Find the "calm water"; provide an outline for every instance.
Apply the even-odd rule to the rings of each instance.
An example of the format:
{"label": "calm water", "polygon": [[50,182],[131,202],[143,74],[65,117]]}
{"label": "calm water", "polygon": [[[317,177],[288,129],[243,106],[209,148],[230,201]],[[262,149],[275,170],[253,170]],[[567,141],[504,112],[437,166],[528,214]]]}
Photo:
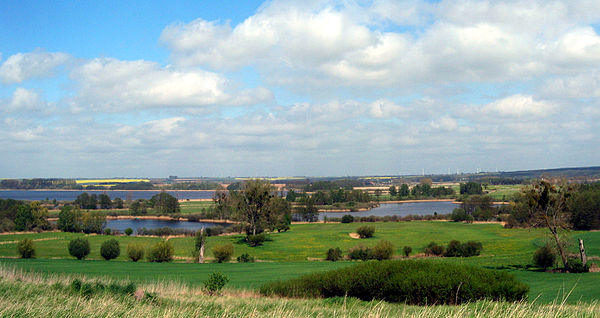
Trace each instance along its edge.
{"label": "calm water", "polygon": [[436,212],[439,214],[448,214],[452,213],[453,209],[459,207],[459,204],[453,203],[449,201],[445,201],[441,202],[429,202],[407,203],[390,203],[386,204],[382,203],[379,207],[367,211],[355,212],[323,212],[319,213],[319,219],[322,220],[324,216],[331,217],[341,217],[346,214],[354,215],[354,217],[371,216],[390,216],[395,215],[399,216],[416,215],[432,215]]}
{"label": "calm water", "polygon": [[117,229],[124,233],[124,229],[130,228],[134,230],[134,234],[137,234],[137,229],[142,228],[153,229],[166,227],[178,229],[194,230],[199,230],[204,227],[205,228],[217,226],[228,226],[231,224],[226,224],[202,222],[173,221],[167,220],[138,219],[120,219],[118,220],[107,220],[105,228]]}
{"label": "calm water", "polygon": [[[149,199],[154,195],[159,193],[162,191],[137,191],[115,190],[111,191],[103,190],[72,191],[48,190],[7,190],[9,191],[0,190],[0,199],[30,200],[35,201],[45,200],[47,198],[50,200],[55,199],[59,201],[74,201],[81,193],[86,192],[89,194],[95,194],[97,195],[105,193],[112,199],[119,197],[125,201],[129,195],[132,200],[141,199]],[[215,191],[195,191],[165,191],[168,193],[179,199],[210,199],[214,195]]]}

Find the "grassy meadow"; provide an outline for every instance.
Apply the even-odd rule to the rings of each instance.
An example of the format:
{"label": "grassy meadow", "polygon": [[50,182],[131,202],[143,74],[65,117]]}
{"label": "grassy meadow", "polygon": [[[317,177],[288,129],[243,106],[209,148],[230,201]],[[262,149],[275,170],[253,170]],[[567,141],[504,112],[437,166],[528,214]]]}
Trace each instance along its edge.
{"label": "grassy meadow", "polygon": [[[56,232],[0,235],[0,263],[48,275],[55,273],[74,275],[79,274],[95,277],[108,277],[146,282],[165,281],[174,281],[197,287],[212,271],[221,271],[231,279],[228,287],[236,289],[253,289],[270,280],[289,278],[312,272],[347,266],[356,263],[351,261],[333,262],[322,261],[328,248],[339,247],[345,252],[351,247],[360,243],[371,247],[383,238],[394,244],[398,258],[404,246],[412,246],[414,255],[422,252],[424,246],[432,241],[445,245],[451,240],[456,239],[463,241],[474,240],[482,242],[484,248],[480,256],[468,258],[431,258],[437,261],[465,264],[490,268],[501,268],[512,273],[531,287],[530,298],[542,303],[549,303],[571,292],[567,302],[572,303],[579,301],[591,302],[597,300],[600,294],[600,273],[572,274],[549,273],[523,269],[529,264],[536,248],[545,244],[547,237],[544,229],[505,229],[499,224],[474,224],[428,221],[367,223],[376,227],[375,237],[361,240],[351,238],[349,234],[365,223],[294,224],[289,232],[269,234],[270,239],[262,246],[250,247],[244,243],[242,235],[208,237],[207,256],[211,257],[211,248],[219,244],[232,243],[235,249],[234,258],[244,253],[248,253],[258,259],[256,263],[190,264],[193,237],[175,237],[169,239],[175,247],[175,262],[163,264],[143,262],[134,263],[126,260],[126,246],[131,242],[140,242],[148,246],[161,239],[154,237],[138,237],[116,236],[121,246],[121,255],[116,260],[105,261],[99,256],[100,244],[110,237],[102,235],[90,235]],[[86,236],[91,243],[91,253],[85,261],[78,261],[69,256],[67,246],[70,239]],[[572,242],[578,237],[584,238],[588,255],[597,262],[600,255],[600,232],[570,232]],[[17,259],[16,242],[26,237],[35,240],[37,259],[27,260]],[[572,246],[573,253],[577,250]]]}

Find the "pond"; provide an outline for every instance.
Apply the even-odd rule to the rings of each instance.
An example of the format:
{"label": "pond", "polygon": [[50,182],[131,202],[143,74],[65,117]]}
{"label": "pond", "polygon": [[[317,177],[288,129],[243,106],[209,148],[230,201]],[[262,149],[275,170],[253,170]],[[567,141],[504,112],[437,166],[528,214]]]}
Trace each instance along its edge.
{"label": "pond", "polygon": [[125,229],[130,228],[134,230],[134,234],[137,234],[137,229],[143,228],[152,229],[167,227],[175,229],[182,229],[196,231],[202,228],[206,228],[218,226],[230,226],[231,224],[204,222],[175,221],[169,220],[145,219],[116,219],[112,220],[108,219],[105,228],[116,229],[123,233]]}
{"label": "pond", "polygon": [[433,215],[434,213],[441,214],[448,214],[452,213],[453,209],[459,207],[459,204],[449,201],[429,202],[418,202],[396,203],[383,203],[378,207],[368,211],[354,212],[323,212],[319,213],[319,219],[323,221],[323,217],[341,217],[346,214],[349,214],[355,217],[372,216],[389,216],[396,215],[400,217],[410,215]]}

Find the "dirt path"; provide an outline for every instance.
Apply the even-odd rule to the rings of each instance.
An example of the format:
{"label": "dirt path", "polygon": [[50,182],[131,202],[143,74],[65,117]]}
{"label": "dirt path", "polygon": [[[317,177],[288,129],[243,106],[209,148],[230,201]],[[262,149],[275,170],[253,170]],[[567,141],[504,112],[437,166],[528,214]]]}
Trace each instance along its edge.
{"label": "dirt path", "polygon": [[[62,239],[58,237],[54,237],[52,238],[47,238],[35,239],[33,240],[34,242],[39,241],[44,241],[53,240]],[[5,242],[0,242],[0,245],[10,244],[14,244],[19,242],[17,241],[3,241]]]}

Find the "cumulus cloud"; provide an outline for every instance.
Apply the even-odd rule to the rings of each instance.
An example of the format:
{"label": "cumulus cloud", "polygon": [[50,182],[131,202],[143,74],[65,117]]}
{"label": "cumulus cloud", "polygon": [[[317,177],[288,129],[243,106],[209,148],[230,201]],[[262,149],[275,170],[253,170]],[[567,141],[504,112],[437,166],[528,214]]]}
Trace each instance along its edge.
{"label": "cumulus cloud", "polygon": [[[440,3],[376,1],[370,5],[358,6],[352,3],[312,2],[308,5],[292,1],[274,1],[261,8],[257,13],[237,25],[199,19],[186,24],[173,24],[164,29],[161,40],[171,51],[173,60],[180,65],[201,65],[217,69],[233,69],[248,65],[257,65],[268,80],[282,85],[335,86],[386,86],[478,81],[503,81],[535,77],[548,72],[570,72],[582,69],[598,62],[598,35],[592,27],[576,25],[582,21],[597,21],[600,17],[600,10],[595,4],[534,1],[444,1]],[[407,26],[419,28],[420,32],[397,30],[388,26]],[[422,23],[431,19],[432,23]]]}
{"label": "cumulus cloud", "polygon": [[28,53],[17,53],[7,58],[0,67],[0,82],[7,84],[20,83],[30,78],[37,77],[45,77],[51,75],[55,68],[68,62],[71,58],[69,54],[58,52],[46,52],[42,50],[38,50]]}
{"label": "cumulus cloud", "polygon": [[134,61],[125,61],[109,58],[100,58],[89,61],[76,69],[70,74],[79,86],[78,95],[75,99],[75,108],[90,107],[95,110],[114,111],[122,111],[136,109],[163,107],[197,107],[215,105],[246,105],[271,99],[271,94],[266,88],[260,88],[244,90],[234,90],[228,79],[217,73],[196,69],[177,69],[170,67],[161,67],[156,63],[142,60]]}
{"label": "cumulus cloud", "polygon": [[549,102],[543,101],[535,101],[532,96],[518,94],[495,101],[483,107],[483,111],[486,112],[494,113],[501,116],[517,116],[515,117],[526,116],[543,117],[551,114],[557,110],[557,106]]}

